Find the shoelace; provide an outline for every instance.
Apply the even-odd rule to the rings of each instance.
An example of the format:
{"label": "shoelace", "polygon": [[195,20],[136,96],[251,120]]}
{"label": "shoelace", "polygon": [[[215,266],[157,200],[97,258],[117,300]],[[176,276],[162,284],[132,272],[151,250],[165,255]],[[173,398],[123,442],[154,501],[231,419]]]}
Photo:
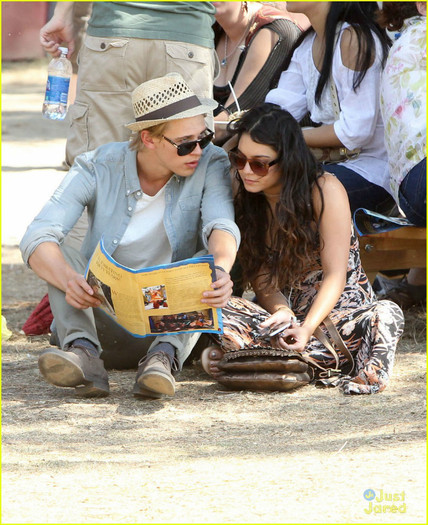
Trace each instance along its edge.
{"label": "shoelace", "polygon": [[174,356],[171,364],[170,356],[166,353],[162,351],[150,353],[145,356],[138,362],[138,366],[145,364],[148,360],[155,359],[167,367],[171,367],[172,370],[177,371],[178,369],[178,359]]}

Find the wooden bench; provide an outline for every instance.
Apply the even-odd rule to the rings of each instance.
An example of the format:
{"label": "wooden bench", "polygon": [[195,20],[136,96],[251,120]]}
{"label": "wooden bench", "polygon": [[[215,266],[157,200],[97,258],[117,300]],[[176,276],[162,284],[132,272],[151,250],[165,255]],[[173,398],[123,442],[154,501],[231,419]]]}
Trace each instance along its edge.
{"label": "wooden bench", "polygon": [[362,265],[371,281],[380,270],[395,270],[411,268],[426,268],[426,228],[406,226],[392,231],[381,233],[368,235],[359,237],[361,259]]}

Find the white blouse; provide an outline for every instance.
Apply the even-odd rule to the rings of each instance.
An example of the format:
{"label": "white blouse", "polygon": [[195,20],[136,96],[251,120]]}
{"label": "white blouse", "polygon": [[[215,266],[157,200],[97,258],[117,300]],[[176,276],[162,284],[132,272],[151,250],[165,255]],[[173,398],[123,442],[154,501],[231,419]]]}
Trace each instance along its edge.
{"label": "white blouse", "polygon": [[334,124],[334,129],[338,138],[348,149],[361,148],[361,152],[358,158],[349,160],[342,164],[354,171],[369,181],[381,186],[390,192],[387,156],[384,141],[384,128],[379,106],[379,91],[381,71],[382,48],[375,35],[376,57],[372,66],[368,69],[364,78],[355,92],[352,87],[353,83],[354,71],[344,66],[341,56],[340,41],[344,30],[350,25],[343,24],[333,58],[332,71],[340,106],[340,115],[337,121],[333,108],[332,95],[327,83],[323,91],[319,107],[315,102],[315,92],[320,74],[313,61],[312,48],[316,33],[309,35],[294,52],[289,68],[282,74],[277,88],[270,91],[266,98],[266,102],[275,103],[291,113],[299,122],[309,110],[312,121],[327,125]]}

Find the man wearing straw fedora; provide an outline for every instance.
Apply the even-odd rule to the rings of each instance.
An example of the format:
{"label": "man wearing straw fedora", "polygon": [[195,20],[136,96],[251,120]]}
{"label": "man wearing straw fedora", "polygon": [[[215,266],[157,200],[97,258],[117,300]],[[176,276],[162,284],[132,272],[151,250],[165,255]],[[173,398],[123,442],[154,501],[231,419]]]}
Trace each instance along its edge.
{"label": "man wearing straw fedora", "polygon": [[[217,104],[213,100],[197,98],[179,74],[173,73],[145,82],[134,90],[132,99],[135,121],[126,125],[135,133],[130,142],[110,143],[79,156],[68,174],[51,198],[28,228],[21,242],[23,258],[38,276],[48,282],[49,296],[61,349],[53,348],[44,351],[39,358],[39,368],[45,379],[56,386],[74,387],[77,395],[88,397],[109,395],[108,377],[103,360],[107,356],[116,368],[125,368],[130,355],[141,357],[133,392],[138,397],[152,398],[175,394],[175,383],[172,372],[179,369],[197,341],[199,334],[180,334],[139,339],[133,337],[96,307],[100,305],[83,275],[87,263],[102,236],[106,251],[119,263],[132,268],[141,268],[178,261],[194,256],[202,247],[214,256],[218,276],[212,290],[206,291],[201,301],[212,307],[224,307],[231,295],[232,285],[229,273],[234,261],[240,238],[234,219],[228,159],[224,151],[210,143],[214,134],[207,128],[204,117],[210,114]],[[63,245],[64,239],[86,207],[88,212],[89,227],[80,252],[72,247]]]}

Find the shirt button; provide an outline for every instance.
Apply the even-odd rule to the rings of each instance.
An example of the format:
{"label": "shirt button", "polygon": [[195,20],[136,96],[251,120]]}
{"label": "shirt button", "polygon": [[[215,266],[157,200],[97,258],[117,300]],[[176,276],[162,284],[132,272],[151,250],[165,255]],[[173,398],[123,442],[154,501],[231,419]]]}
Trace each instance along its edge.
{"label": "shirt button", "polygon": [[113,241],[113,244],[117,244],[118,242],[115,238]]}
{"label": "shirt button", "polygon": [[132,207],[128,207],[128,211],[132,211]]}
{"label": "shirt button", "polygon": [[106,47],[106,45],[103,41],[100,45],[101,50],[102,49],[105,49]]}
{"label": "shirt button", "polygon": [[141,191],[138,191],[137,194],[137,196],[141,196]]}
{"label": "shirt button", "polygon": [[127,190],[126,194],[129,195],[130,194],[130,190]]}
{"label": "shirt button", "polygon": [[194,57],[194,53],[190,51],[188,54],[188,56],[189,58],[193,58]]}

